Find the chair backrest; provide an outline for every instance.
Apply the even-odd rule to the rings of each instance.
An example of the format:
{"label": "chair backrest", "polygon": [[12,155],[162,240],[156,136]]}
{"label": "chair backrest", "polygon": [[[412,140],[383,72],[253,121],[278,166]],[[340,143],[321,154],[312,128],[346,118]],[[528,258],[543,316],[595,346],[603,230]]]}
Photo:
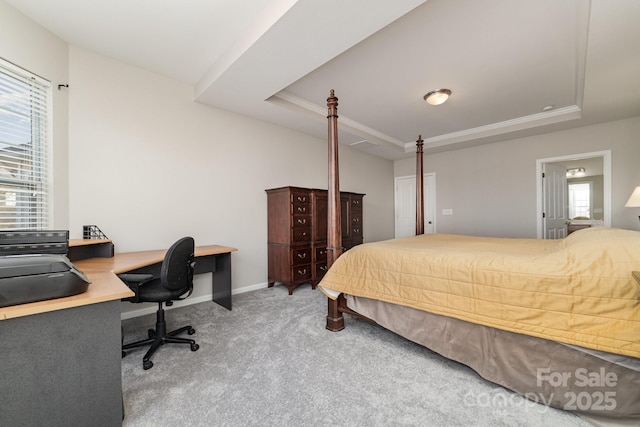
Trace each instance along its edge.
{"label": "chair backrest", "polygon": [[175,242],[168,250],[164,258],[161,269],[161,284],[167,289],[176,290],[184,289],[184,291],[193,289],[193,278],[194,256],[195,243],[193,237],[184,237]]}

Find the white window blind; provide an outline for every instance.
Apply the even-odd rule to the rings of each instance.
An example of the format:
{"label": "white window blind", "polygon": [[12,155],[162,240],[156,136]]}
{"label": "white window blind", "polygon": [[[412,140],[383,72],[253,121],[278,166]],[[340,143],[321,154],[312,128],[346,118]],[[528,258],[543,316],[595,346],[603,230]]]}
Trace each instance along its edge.
{"label": "white window blind", "polygon": [[47,136],[50,86],[49,82],[5,61],[0,58],[0,229],[38,230],[48,228]]}

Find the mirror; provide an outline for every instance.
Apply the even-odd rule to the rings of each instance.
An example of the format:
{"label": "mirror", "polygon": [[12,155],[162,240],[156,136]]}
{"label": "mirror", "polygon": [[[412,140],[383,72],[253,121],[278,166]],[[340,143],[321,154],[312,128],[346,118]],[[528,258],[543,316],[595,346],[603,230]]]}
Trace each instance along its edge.
{"label": "mirror", "polygon": [[603,159],[599,157],[576,160],[566,161],[554,163],[567,167],[568,172],[567,176],[568,194],[568,209],[569,213],[568,218],[575,220],[602,220],[604,216],[604,188]]}

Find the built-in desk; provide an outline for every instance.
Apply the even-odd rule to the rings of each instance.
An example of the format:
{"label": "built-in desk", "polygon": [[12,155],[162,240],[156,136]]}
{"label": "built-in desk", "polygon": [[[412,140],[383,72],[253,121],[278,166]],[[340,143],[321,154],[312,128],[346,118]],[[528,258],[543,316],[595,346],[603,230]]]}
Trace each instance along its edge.
{"label": "built-in desk", "polygon": [[[117,253],[112,257],[98,257],[74,261],[74,264],[90,278],[95,277],[108,280],[104,275],[112,275],[118,281],[116,274],[125,273],[147,273],[159,276],[161,266],[166,250],[153,250],[136,252]],[[195,261],[194,274],[212,273],[212,300],[231,311],[232,306],[231,297],[231,252],[236,252],[236,248],[217,245],[209,245],[207,246],[196,246],[195,251]],[[71,241],[70,245],[75,242]]]}
{"label": "built-in desk", "polygon": [[[122,418],[121,365],[121,300],[134,294],[115,274],[126,272],[159,272],[166,250],[114,254],[111,240],[69,240],[69,256],[77,267],[82,270],[91,282],[86,292],[75,296],[0,308],[0,386],[0,426],[27,425],[85,425],[120,426]],[[231,253],[238,249],[215,245],[197,247],[195,274],[213,272],[213,300],[231,310]]]}

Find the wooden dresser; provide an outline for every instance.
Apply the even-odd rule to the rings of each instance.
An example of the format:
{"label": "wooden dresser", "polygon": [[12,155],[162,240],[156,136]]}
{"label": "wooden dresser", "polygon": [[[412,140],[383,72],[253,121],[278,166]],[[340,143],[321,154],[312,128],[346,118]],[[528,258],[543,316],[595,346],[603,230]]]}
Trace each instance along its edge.
{"label": "wooden dresser", "polygon": [[[271,287],[277,282],[284,284],[291,295],[297,286],[304,283],[310,283],[314,289],[327,270],[326,254],[327,238],[327,219],[328,199],[327,190],[292,187],[283,187],[266,190],[268,203],[268,286]],[[341,210],[342,246],[347,250],[363,242],[363,216],[362,205],[364,194],[345,192],[341,192]]]}

